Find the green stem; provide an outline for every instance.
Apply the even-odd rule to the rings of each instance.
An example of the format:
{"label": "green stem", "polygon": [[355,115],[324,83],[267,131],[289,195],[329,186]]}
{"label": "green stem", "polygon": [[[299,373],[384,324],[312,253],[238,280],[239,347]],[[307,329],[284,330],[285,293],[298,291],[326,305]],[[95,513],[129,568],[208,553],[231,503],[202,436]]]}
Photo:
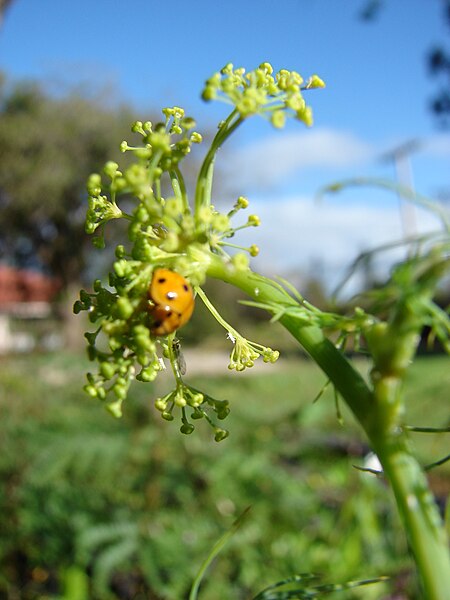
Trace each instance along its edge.
{"label": "green stem", "polygon": [[229,116],[220,126],[218,131],[212,142],[199,171],[196,188],[195,197],[195,215],[197,215],[201,207],[210,205],[211,201],[213,174],[215,157],[219,148],[244,120],[235,109]]}
{"label": "green stem", "polygon": [[168,356],[171,367],[172,372],[177,384],[177,387],[182,384],[182,379],[178,369],[176,365],[177,360],[174,348],[175,332],[172,333],[167,336],[167,348]]}
{"label": "green stem", "polygon": [[218,322],[226,331],[230,333],[236,337],[240,337],[238,332],[229,324],[227,323],[216,309],[200,286],[195,286],[195,292],[201,299],[205,305],[214,317]]}
{"label": "green stem", "polygon": [[181,199],[183,203],[183,208],[185,211],[189,211],[189,204],[186,187],[183,176],[181,172],[178,167],[173,167],[169,174],[171,179],[172,188],[176,197]]}
{"label": "green stem", "polygon": [[[426,600],[448,600],[450,587],[450,558],[445,530],[422,469],[415,458],[405,431],[400,428],[392,429],[392,422],[383,418],[376,394],[345,357],[324,334],[320,327],[301,324],[295,314],[284,313],[278,320],[306,350],[331,381],[365,431],[391,485],[396,501],[422,581]],[[289,298],[277,284],[250,271],[238,271],[228,268],[218,257],[212,257],[208,271],[208,275],[236,286],[258,302],[273,305],[279,302],[282,307],[290,304]],[[292,298],[292,307],[298,303]]]}
{"label": "green stem", "polygon": [[449,597],[450,587],[450,559],[446,534],[434,499],[425,476],[421,468],[412,452],[404,432],[399,432],[398,437],[391,436],[388,438],[372,436],[371,440],[373,448],[381,462],[385,474],[392,488],[400,515],[401,515],[415,561],[422,580],[423,589],[428,600],[444,600]]}

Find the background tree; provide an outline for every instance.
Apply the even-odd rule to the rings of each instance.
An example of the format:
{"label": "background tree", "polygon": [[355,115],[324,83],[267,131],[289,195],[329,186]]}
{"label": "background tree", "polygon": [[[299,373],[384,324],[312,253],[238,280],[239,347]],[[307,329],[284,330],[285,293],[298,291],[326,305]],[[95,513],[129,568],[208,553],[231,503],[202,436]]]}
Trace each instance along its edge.
{"label": "background tree", "polygon": [[12,2],[12,0],[0,0],[0,26],[2,25],[3,21],[4,15],[9,6]]}
{"label": "background tree", "polygon": [[118,141],[127,135],[132,118],[131,109],[127,106],[108,108],[105,99],[89,99],[77,93],[70,93],[62,97],[49,97],[39,85],[27,83],[15,84],[10,88],[3,80],[0,92],[0,258],[21,267],[37,267],[60,279],[65,288],[71,282],[80,280],[84,267],[85,251],[92,246],[85,236],[83,210],[86,200],[85,181],[90,172],[104,163],[107,156],[119,154]]}
{"label": "background tree", "polygon": [[[439,89],[432,100],[431,107],[434,112],[443,126],[448,127],[450,124],[450,47],[437,46],[428,53],[428,63],[430,72],[439,82]],[[447,25],[447,32],[450,33],[450,0],[443,0],[444,5],[443,10],[444,18]]]}

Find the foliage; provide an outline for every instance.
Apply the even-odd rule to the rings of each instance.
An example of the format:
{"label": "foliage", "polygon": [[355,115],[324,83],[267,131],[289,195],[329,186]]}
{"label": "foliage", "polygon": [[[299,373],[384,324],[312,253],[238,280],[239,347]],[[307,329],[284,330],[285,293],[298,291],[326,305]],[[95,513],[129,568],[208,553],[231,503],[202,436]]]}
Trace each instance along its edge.
{"label": "foliage", "polygon": [[0,252],[3,257],[18,264],[44,268],[66,284],[74,280],[79,281],[84,267],[86,240],[83,231],[83,218],[82,214],[84,183],[93,166],[100,167],[108,157],[115,154],[116,140],[122,136],[132,117],[131,109],[124,107],[107,109],[104,97],[90,99],[73,92],[61,97],[47,95],[38,84],[20,83],[12,85],[3,80],[0,90],[0,146],[2,150],[2,159],[0,167]]}
{"label": "foliage", "polygon": [[[336,431],[331,389],[315,404],[311,403],[323,383],[323,375],[310,363],[281,365],[271,374],[240,376],[232,373],[207,380],[195,379],[195,385],[225,395],[235,406],[229,418],[232,436],[227,443],[212,446],[206,431],[199,431],[196,436],[180,436],[169,424],[156,420],[144,383],[133,389],[133,401],[122,421],[104,419],[96,404],[79,396],[79,372],[86,362],[75,355],[61,354],[4,359],[0,375],[1,420],[0,486],[0,594],[27,599],[62,596],[68,581],[88,576],[89,598],[101,600],[138,597],[177,599],[186,597],[193,578],[213,544],[247,506],[251,507],[246,518],[209,570],[200,588],[199,598],[247,598],[280,579],[299,572],[323,573],[337,581],[388,574],[393,581],[348,592],[345,598],[381,599],[395,588],[412,599],[419,598],[399,522],[392,510],[392,500],[383,480],[351,468],[354,463],[363,466],[368,449],[347,411],[343,410],[346,427]],[[425,412],[433,412],[436,426],[446,418],[448,370],[445,358],[439,357],[415,363],[406,389],[412,412],[407,421],[417,425]],[[432,447],[417,433],[423,464],[445,452],[448,434],[441,434]],[[434,481],[443,498],[450,485],[449,468],[443,466]],[[152,387],[164,387],[157,379]],[[35,377],[22,377],[32,371]]]}

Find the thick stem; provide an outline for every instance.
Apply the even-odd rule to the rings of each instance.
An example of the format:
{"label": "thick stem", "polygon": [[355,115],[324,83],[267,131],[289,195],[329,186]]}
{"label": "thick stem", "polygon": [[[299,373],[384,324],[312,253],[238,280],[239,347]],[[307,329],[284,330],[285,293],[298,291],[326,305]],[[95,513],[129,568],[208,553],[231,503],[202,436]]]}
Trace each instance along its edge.
{"label": "thick stem", "polygon": [[[412,451],[406,432],[399,427],[394,429],[390,420],[386,421],[380,413],[380,407],[375,393],[339,350],[327,339],[319,327],[304,324],[293,314],[286,314],[280,317],[280,323],[287,328],[329,378],[350,408],[365,431],[382,465],[386,476],[392,487],[396,501],[421,578],[426,600],[448,600],[450,591],[450,558],[445,530],[423,472]],[[213,258],[207,274],[229,283],[241,289],[256,301],[274,305],[278,302],[283,306],[290,302],[287,296],[274,283],[249,271],[242,272],[229,269],[218,259]],[[292,307],[297,302],[292,298]]]}
{"label": "thick stem", "polygon": [[429,489],[427,480],[410,447],[405,432],[399,432],[398,436],[386,438],[372,436],[371,440],[373,447],[383,466],[384,472],[392,488],[398,509],[401,516],[422,582],[425,597],[429,600],[445,600],[449,598],[450,592],[450,559],[446,534],[434,498]]}

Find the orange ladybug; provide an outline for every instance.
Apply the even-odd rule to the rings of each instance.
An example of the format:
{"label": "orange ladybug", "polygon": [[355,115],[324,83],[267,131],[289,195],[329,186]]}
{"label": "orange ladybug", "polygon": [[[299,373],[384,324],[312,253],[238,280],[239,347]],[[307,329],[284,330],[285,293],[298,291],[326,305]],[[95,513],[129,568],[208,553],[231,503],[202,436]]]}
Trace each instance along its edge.
{"label": "orange ladybug", "polygon": [[154,335],[161,336],[171,333],[185,324],[191,317],[194,307],[195,302],[192,287],[184,277],[177,273],[165,268],[159,268],[154,271],[152,280],[149,286],[148,294],[151,302],[150,311],[154,321],[151,330]]}

